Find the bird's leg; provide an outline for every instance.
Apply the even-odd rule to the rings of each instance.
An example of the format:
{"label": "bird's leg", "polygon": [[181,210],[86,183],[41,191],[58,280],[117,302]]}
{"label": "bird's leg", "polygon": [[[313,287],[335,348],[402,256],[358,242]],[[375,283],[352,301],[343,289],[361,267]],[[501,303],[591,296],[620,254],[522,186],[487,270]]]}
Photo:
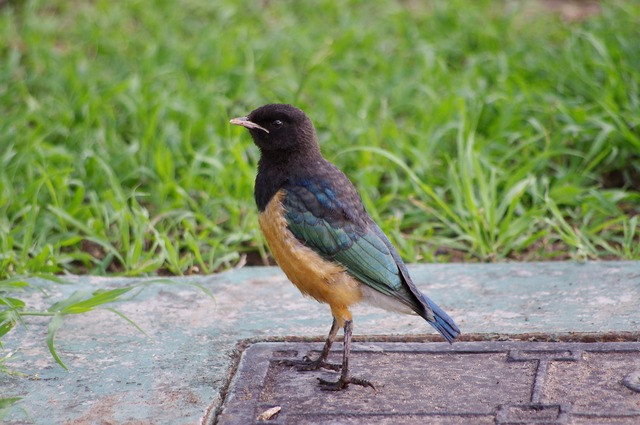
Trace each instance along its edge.
{"label": "bird's leg", "polygon": [[308,356],[304,356],[302,360],[281,360],[280,363],[285,365],[294,366],[301,371],[308,371],[317,370],[321,368],[338,371],[342,365],[326,362],[332,345],[339,328],[337,320],[334,317],[332,325],[328,336],[326,340],[322,351],[319,357],[312,361]]}
{"label": "bird's leg", "polygon": [[345,321],[344,330],[343,359],[340,378],[335,382],[325,380],[318,378],[320,383],[321,389],[331,391],[338,391],[346,388],[350,384],[358,385],[375,389],[371,382],[359,378],[351,377],[349,373],[349,360],[352,331],[352,321]]}

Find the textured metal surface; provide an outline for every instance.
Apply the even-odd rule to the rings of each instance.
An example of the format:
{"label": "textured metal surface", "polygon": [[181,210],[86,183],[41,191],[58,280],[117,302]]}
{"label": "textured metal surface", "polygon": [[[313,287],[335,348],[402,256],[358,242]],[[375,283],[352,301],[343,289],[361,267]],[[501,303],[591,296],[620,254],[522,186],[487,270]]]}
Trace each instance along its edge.
{"label": "textured metal surface", "polygon": [[[260,343],[250,346],[244,353],[221,414],[218,418],[218,425],[261,423],[280,424],[327,424],[374,423],[395,425],[422,423],[463,424],[580,424],[595,423],[640,424],[640,394],[623,384],[630,372],[640,369],[640,342],[604,343],[469,342],[450,345],[443,343],[401,343],[355,344],[352,353],[352,372],[356,376],[372,380],[378,391],[355,386],[339,393],[320,391],[316,378],[335,378],[335,373],[326,371],[302,372],[278,363],[279,359],[318,353],[321,344],[291,343]],[[277,415],[266,421],[257,421],[259,413],[276,406],[282,408]],[[339,360],[339,348],[331,353],[335,360]]]}

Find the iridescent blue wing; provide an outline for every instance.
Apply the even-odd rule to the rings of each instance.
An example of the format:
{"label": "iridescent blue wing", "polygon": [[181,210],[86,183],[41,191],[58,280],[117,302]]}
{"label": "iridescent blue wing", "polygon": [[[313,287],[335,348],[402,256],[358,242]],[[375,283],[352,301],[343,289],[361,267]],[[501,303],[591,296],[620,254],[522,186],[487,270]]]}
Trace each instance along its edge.
{"label": "iridescent blue wing", "polygon": [[285,186],[285,196],[283,202],[289,229],[301,242],[324,258],[341,264],[347,272],[364,284],[404,304],[427,320],[444,338],[451,342],[458,336],[460,332],[453,320],[431,300],[419,291],[412,282],[405,264],[387,237],[366,213],[357,193],[346,177],[340,186],[320,180],[303,180]]}

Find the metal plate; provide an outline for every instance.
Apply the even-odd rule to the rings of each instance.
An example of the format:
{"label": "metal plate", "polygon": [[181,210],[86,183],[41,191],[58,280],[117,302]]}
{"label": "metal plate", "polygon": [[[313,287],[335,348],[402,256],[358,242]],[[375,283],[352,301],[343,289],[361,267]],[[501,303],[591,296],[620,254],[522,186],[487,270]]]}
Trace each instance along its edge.
{"label": "metal plate", "polygon": [[[636,387],[640,374],[640,342],[591,343],[487,342],[460,342],[452,345],[441,343],[354,343],[351,360],[352,375],[373,381],[378,391],[353,385],[341,392],[320,391],[316,378],[337,379],[337,373],[328,371],[300,372],[293,368],[279,364],[276,360],[318,354],[322,344],[300,343],[256,343],[244,351],[217,424],[343,424],[370,423],[395,425],[422,423],[457,424],[582,424],[593,423],[616,424],[640,424],[640,393]],[[267,420],[257,420],[259,414],[273,407],[281,407],[280,413]],[[331,360],[339,363],[341,345],[337,344]]]}

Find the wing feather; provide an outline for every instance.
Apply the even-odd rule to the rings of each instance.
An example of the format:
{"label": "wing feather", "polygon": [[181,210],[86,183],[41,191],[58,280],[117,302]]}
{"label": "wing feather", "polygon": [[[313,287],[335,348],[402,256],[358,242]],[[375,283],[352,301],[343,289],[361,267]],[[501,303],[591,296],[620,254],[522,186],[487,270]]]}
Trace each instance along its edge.
{"label": "wing feather", "polygon": [[285,196],[283,200],[289,229],[297,239],[326,259],[341,264],[346,271],[365,285],[404,304],[427,320],[434,327],[451,343],[460,332],[453,320],[431,300],[419,291],[412,282],[407,269],[399,254],[386,236],[365,211],[355,189],[346,178],[340,173],[344,177],[341,182],[332,185],[319,179],[298,181],[284,187]]}
{"label": "wing feather", "polygon": [[379,292],[397,299],[421,314],[424,306],[406,285],[404,277],[391,244],[386,237],[368,217],[360,220],[351,220],[347,209],[338,201],[327,196],[315,196],[313,192],[324,193],[321,187],[306,184],[287,189],[284,204],[287,211],[286,217],[289,228],[296,238],[325,258],[340,263],[351,275]]}

